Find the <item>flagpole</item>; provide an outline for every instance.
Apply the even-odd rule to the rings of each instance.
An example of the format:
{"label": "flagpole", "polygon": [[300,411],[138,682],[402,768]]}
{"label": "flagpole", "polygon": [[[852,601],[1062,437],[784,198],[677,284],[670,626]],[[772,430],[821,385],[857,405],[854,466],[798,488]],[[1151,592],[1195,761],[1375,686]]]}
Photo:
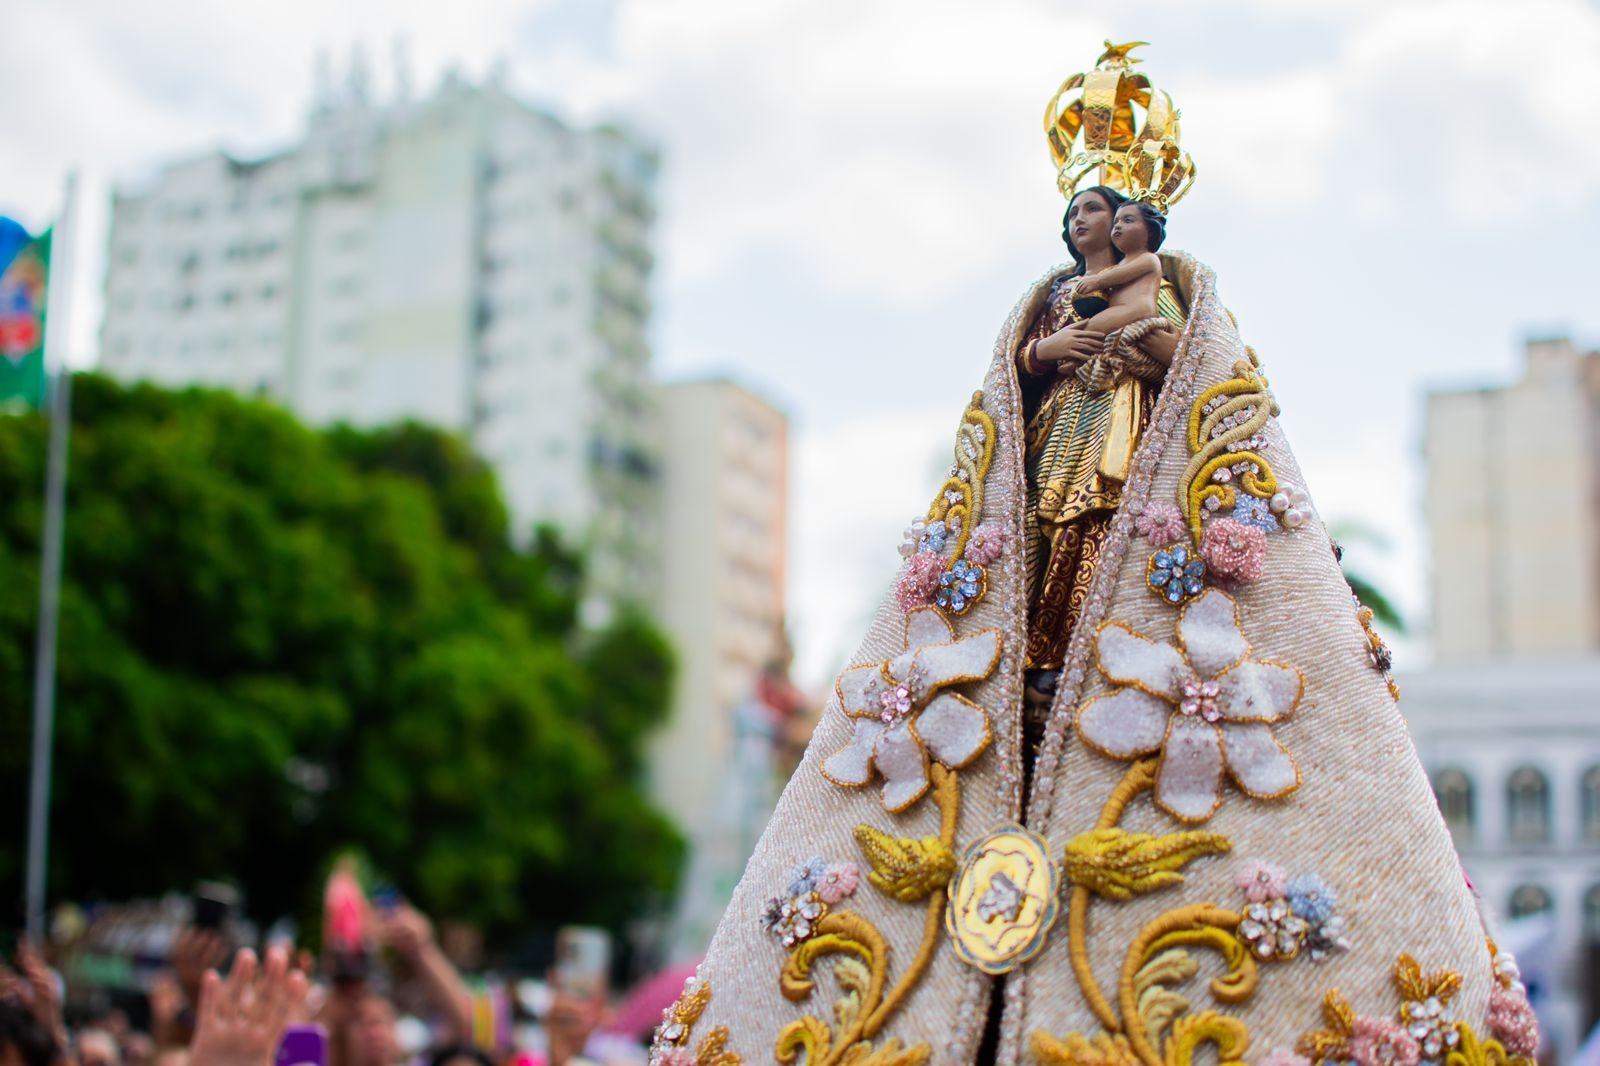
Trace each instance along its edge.
{"label": "flagpole", "polygon": [[43,355],[50,401],[46,479],[41,549],[39,608],[33,694],[33,738],[28,821],[25,907],[27,936],[36,944],[43,944],[54,714],[56,643],[63,546],[71,377],[66,361],[76,220],[77,175],[67,174],[62,213],[52,232]]}

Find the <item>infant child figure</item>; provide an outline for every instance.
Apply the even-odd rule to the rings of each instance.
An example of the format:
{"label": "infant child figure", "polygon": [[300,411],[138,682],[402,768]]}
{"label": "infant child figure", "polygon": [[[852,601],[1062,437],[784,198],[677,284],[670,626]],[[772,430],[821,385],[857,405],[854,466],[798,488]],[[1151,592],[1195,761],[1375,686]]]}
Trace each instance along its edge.
{"label": "infant child figure", "polygon": [[1108,333],[1142,320],[1158,316],[1156,301],[1162,277],[1162,265],[1156,253],[1165,238],[1165,216],[1149,201],[1133,200],[1122,205],[1117,211],[1110,234],[1111,242],[1125,257],[1115,266],[1080,278],[1075,291],[1081,295],[1109,289],[1109,306],[1085,320],[1074,323],[1069,328]]}

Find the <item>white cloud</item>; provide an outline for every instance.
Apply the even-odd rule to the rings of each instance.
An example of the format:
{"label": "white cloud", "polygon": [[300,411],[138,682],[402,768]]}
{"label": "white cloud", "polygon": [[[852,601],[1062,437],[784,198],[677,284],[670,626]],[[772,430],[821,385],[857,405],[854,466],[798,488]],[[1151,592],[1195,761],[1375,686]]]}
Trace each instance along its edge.
{"label": "white cloud", "polygon": [[878,603],[889,590],[901,560],[896,551],[903,531],[913,518],[925,512],[947,465],[961,411],[958,397],[953,409],[891,412],[851,421],[824,432],[804,431],[796,435],[792,456],[797,501],[791,531],[790,623],[795,636],[797,677],[814,692],[823,690],[865,633]]}

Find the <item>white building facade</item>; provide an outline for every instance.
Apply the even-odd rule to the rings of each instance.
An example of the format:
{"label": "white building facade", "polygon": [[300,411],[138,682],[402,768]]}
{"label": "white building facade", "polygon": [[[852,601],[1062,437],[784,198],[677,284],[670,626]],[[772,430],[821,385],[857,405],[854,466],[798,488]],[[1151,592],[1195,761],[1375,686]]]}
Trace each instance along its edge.
{"label": "white building facade", "polygon": [[1567,1061],[1594,1019],[1593,958],[1600,939],[1600,679],[1600,657],[1451,666],[1402,677],[1402,709],[1468,874],[1491,912],[1502,920],[1546,913],[1553,925],[1555,987],[1550,1007],[1540,1011],[1562,1061]]}
{"label": "white building facade", "polygon": [[1566,337],[1529,341],[1520,379],[1502,385],[1434,392],[1428,396],[1425,447],[1431,558],[1433,668],[1402,678],[1402,709],[1466,868],[1492,914],[1503,920],[1544,915],[1552,934],[1539,950],[1548,964],[1541,1012],[1560,1061],[1567,1061],[1600,1012],[1600,353],[1583,351]]}
{"label": "white building facade", "polygon": [[118,190],[114,203],[101,348],[103,370],[122,379],[213,386],[274,398],[310,422],[370,425],[412,418],[461,432],[496,469],[519,541],[547,522],[592,550],[591,590],[605,602],[653,600],[658,577],[659,477],[646,331],[656,153],[614,128],[575,129],[501,91],[448,78],[431,98],[373,103],[359,87],[318,100],[301,143],[266,159],[243,163],[218,152],[168,166],[146,188]]}

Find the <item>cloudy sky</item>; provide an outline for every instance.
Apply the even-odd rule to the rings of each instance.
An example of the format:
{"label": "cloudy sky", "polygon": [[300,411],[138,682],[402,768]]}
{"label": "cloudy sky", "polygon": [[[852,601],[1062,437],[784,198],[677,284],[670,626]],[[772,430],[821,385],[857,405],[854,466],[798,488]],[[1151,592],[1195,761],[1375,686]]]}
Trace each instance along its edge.
{"label": "cloudy sky", "polygon": [[[249,155],[293,140],[300,128],[319,49],[344,66],[353,47],[366,50],[381,92],[393,79],[393,41],[403,39],[417,88],[425,91],[451,66],[479,79],[496,69],[521,96],[577,121],[622,118],[664,149],[655,343],[662,376],[734,375],[790,412],[795,433],[790,607],[802,681],[820,683],[851,648],[894,569],[899,532],[936,485],[962,404],[987,362],[995,333],[1022,288],[1062,257],[1059,198],[1039,125],[1044,104],[1064,77],[1092,63],[1104,38],[1150,40],[1144,70],[1175,96],[1201,181],[1174,214],[1168,240],[1217,268],[1222,294],[1266,364],[1312,495],[1325,518],[1363,522],[1388,538],[1388,550],[1357,549],[1425,634],[1428,578],[1420,487],[1421,399],[1426,388],[1502,381],[1517,373],[1524,336],[1562,332],[1600,346],[1594,246],[1600,227],[1600,10],[1586,0],[1324,0],[1084,4],[1055,0],[514,0],[283,0],[258,6],[179,0],[10,0],[0,63],[26,102],[8,109],[0,151],[0,211],[39,227],[55,212],[63,173],[78,167],[84,192],[75,360],[92,364],[108,190],[173,159],[218,147]],[[1402,645],[1402,663],[1426,656],[1421,639]]]}

